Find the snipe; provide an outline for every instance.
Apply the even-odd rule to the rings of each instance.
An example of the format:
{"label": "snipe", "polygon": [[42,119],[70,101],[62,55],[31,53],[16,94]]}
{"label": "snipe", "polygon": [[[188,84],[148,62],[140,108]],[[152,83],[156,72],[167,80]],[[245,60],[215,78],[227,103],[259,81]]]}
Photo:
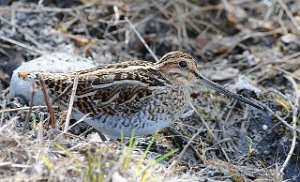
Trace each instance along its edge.
{"label": "snipe", "polygon": [[38,73],[18,74],[23,78],[35,81],[39,85],[39,79],[42,77],[48,87],[50,97],[54,100],[51,101],[65,110],[68,106],[72,86],[75,78],[78,77],[78,85],[73,107],[73,115],[77,120],[90,112],[89,118],[85,121],[91,126],[107,135],[114,137],[119,137],[122,131],[125,136],[130,136],[134,130],[135,135],[142,135],[151,134],[164,128],[169,126],[180,117],[190,101],[190,85],[194,84],[197,79],[206,85],[228,96],[243,102],[259,109],[264,109],[264,106],[255,101],[230,92],[221,86],[207,79],[199,73],[195,60],[188,54],[177,51],[166,54],[157,63],[153,63],[142,61],[131,61],[104,65],[91,69],[69,73]]}

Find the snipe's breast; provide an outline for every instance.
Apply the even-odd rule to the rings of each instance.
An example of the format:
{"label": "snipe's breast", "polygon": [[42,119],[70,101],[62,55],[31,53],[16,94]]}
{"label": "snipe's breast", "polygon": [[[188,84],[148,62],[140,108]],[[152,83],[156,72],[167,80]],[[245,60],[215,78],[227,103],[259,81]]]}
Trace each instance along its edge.
{"label": "snipe's breast", "polygon": [[[93,127],[103,132],[108,135],[118,137],[120,136],[121,130],[125,136],[131,136],[132,132],[136,135],[142,135],[151,134],[164,128],[169,126],[181,116],[188,104],[190,99],[189,93],[187,89],[183,87],[179,86],[173,87],[166,87],[154,90],[150,96],[142,100],[133,100],[130,102],[122,104],[112,104],[104,108],[99,106],[99,113],[94,115],[91,119],[86,122]],[[136,110],[133,108],[138,108]]]}

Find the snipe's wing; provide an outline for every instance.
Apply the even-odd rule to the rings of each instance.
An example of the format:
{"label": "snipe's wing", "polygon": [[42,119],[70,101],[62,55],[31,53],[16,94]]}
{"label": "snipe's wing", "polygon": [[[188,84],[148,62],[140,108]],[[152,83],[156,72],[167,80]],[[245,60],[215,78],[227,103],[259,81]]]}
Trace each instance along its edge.
{"label": "snipe's wing", "polygon": [[91,113],[91,115],[105,113],[113,116],[117,112],[121,112],[128,114],[138,112],[148,101],[148,100],[156,90],[161,89],[168,86],[170,83],[164,74],[152,67],[151,63],[138,64],[130,62],[131,63],[122,63],[104,66],[82,71],[65,74],[45,73],[38,73],[34,75],[37,84],[40,79],[43,79],[49,90],[49,94],[53,99],[54,103],[65,104],[69,103],[73,83],[75,78],[78,77],[78,84],[75,98],[73,106],[84,114]]}

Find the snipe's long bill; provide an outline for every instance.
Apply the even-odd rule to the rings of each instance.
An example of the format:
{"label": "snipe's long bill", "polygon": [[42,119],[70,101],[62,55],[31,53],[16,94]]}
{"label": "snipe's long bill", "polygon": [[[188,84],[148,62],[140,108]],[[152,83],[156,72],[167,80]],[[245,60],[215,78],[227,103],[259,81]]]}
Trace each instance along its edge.
{"label": "snipe's long bill", "polygon": [[227,96],[237,100],[241,102],[245,103],[251,106],[261,110],[266,110],[265,106],[264,106],[258,102],[251,99],[246,98],[240,95],[234,93],[226,89],[222,86],[210,80],[203,76],[204,75],[199,74],[198,77],[204,84],[213,89],[217,91],[218,92],[222,93]]}

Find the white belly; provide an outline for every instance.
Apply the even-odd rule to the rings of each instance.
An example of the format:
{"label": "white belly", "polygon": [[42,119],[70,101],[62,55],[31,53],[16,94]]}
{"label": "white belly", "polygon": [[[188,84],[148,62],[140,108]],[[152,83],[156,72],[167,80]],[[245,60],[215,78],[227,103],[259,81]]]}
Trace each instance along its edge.
{"label": "white belly", "polygon": [[173,122],[169,120],[156,120],[158,121],[149,120],[137,121],[133,123],[129,123],[128,121],[121,119],[116,119],[112,120],[107,120],[107,122],[103,124],[100,120],[96,119],[91,119],[87,121],[86,122],[93,127],[107,135],[115,138],[119,138],[122,132],[125,137],[130,137],[133,133],[135,137],[136,136],[146,135],[155,133],[171,125]]}

